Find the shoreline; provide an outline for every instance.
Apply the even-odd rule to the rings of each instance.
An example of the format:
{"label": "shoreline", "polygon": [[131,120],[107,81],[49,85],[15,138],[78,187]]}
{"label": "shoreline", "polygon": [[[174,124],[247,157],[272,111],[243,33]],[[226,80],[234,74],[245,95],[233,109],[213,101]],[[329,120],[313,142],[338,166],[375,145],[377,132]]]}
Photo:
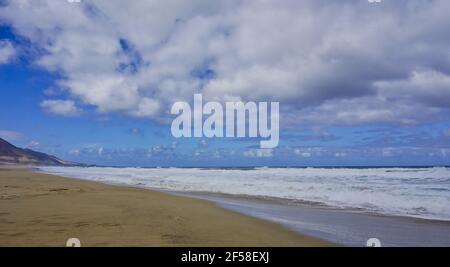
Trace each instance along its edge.
{"label": "shoreline", "polygon": [[180,193],[179,195],[212,201],[223,207],[240,213],[280,224],[293,231],[315,237],[346,246],[364,247],[369,238],[378,238],[384,247],[431,247],[450,246],[450,222],[446,221],[423,219],[401,216],[393,216],[350,210],[332,208],[326,206],[298,205],[288,205],[269,201],[218,196],[213,194],[205,195]]}
{"label": "shoreline", "polygon": [[[377,238],[382,240],[382,246],[450,246],[450,221],[427,218],[419,218],[415,216],[394,215],[371,212],[362,209],[340,208],[308,201],[299,201],[291,202],[285,199],[266,197],[258,197],[246,195],[238,195],[219,193],[191,191],[182,191],[154,188],[139,183],[135,184],[116,182],[101,175],[102,179],[86,180],[103,184],[143,189],[196,199],[206,200],[226,209],[248,216],[275,223],[299,234],[313,237],[346,246],[365,246],[368,238]],[[86,179],[80,177],[68,175],[68,178],[85,181]],[[53,173],[57,175],[65,175],[61,173]]]}
{"label": "shoreline", "polygon": [[353,210],[390,216],[400,216],[420,218],[432,220],[450,220],[450,210],[443,200],[448,199],[448,192],[450,169],[442,168],[421,169],[413,172],[403,169],[399,170],[389,169],[382,170],[366,169],[361,170],[349,169],[335,170],[317,169],[306,169],[302,171],[292,169],[230,170],[169,168],[154,169],[129,167],[125,168],[96,167],[86,168],[75,168],[41,167],[40,172],[100,182],[107,184],[127,185],[156,190],[166,190],[178,192],[209,192],[240,197],[260,198],[284,202],[288,205],[298,203],[312,205],[328,206],[344,210]]}
{"label": "shoreline", "polygon": [[0,207],[0,246],[65,246],[66,239],[74,237],[79,238],[83,246],[334,246],[337,244],[297,233],[278,224],[249,216],[223,208],[210,201],[179,196],[148,189],[112,185],[39,173],[29,167],[0,166]]}
{"label": "shoreline", "polygon": [[[165,193],[202,199],[216,198],[221,199],[230,199],[240,201],[240,200],[260,203],[265,204],[272,204],[284,206],[293,206],[306,207],[314,209],[320,209],[335,212],[354,213],[374,217],[384,217],[395,218],[401,220],[410,220],[423,223],[444,224],[450,225],[450,219],[438,218],[430,218],[411,215],[410,216],[389,214],[367,210],[361,208],[339,207],[329,205],[319,202],[308,201],[292,199],[288,199],[272,197],[244,195],[240,195],[221,193],[198,191],[180,191],[148,188],[150,190],[154,190]],[[145,188],[147,187],[134,186],[130,186],[133,188]]]}

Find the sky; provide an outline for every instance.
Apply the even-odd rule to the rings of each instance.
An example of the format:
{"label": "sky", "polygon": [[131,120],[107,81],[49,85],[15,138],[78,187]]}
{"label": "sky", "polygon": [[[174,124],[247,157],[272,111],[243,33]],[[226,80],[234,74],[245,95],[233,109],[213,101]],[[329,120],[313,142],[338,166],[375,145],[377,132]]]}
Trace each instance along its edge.
{"label": "sky", "polygon": [[[450,165],[450,2],[446,0],[384,0],[379,3],[363,0],[277,0],[247,1],[228,0],[150,1],[93,0],[70,1],[63,0],[0,0],[0,137],[15,144],[81,163],[121,166],[291,166]],[[276,101],[280,103],[280,144],[275,149],[261,149],[256,138],[174,138],[169,128],[174,116],[169,112],[174,101],[192,102],[195,93],[201,93],[205,101]]]}

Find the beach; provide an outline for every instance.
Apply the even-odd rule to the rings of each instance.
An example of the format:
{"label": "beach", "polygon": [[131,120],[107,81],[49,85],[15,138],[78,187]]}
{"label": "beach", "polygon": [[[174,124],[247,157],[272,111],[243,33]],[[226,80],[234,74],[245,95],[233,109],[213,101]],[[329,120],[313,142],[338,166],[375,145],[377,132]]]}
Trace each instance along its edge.
{"label": "beach", "polygon": [[153,190],[174,195],[205,200],[232,211],[278,224],[301,235],[305,235],[347,246],[365,246],[369,238],[378,238],[383,246],[450,246],[450,211],[448,207],[449,169],[440,167],[423,168],[401,168],[397,167],[383,168],[153,168],[115,167],[38,167],[38,172],[105,184],[125,186]]}
{"label": "beach", "polygon": [[65,246],[68,238],[78,238],[83,246],[332,246],[333,243],[297,233],[274,223],[248,216],[219,207],[214,202],[184,197],[146,189],[109,185],[88,181],[64,178],[59,176],[37,173],[27,168],[0,167],[0,246]]}
{"label": "beach", "polygon": [[[283,201],[271,199],[259,199],[226,195],[190,193],[187,196],[213,201],[218,205],[237,212],[280,224],[299,233],[322,239],[345,246],[356,247],[365,247],[369,239],[374,238],[378,239],[382,247],[450,247],[450,221],[423,219],[413,217],[384,215],[360,210],[348,209],[342,209],[308,203],[287,203]],[[177,193],[183,196],[187,193]]]}

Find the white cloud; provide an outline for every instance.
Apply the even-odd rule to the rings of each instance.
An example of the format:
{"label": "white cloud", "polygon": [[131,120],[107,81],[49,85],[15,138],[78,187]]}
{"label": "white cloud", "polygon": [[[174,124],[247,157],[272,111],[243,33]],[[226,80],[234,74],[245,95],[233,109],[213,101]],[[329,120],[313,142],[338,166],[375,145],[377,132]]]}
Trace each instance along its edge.
{"label": "white cloud", "polygon": [[245,151],[244,150],[243,155],[246,157],[255,157],[259,158],[272,157],[273,155],[273,149],[250,149]]}
{"label": "white cloud", "polygon": [[406,102],[413,102],[417,101],[426,105],[439,108],[446,108],[450,107],[450,88],[450,76],[440,72],[427,70],[429,71],[414,71],[407,79],[377,83],[383,95],[395,101],[402,100]]}
{"label": "white cloud", "polygon": [[98,151],[98,155],[101,156],[103,155],[104,148],[103,147],[99,147],[97,153]]}
{"label": "white cloud", "polygon": [[344,157],[346,157],[348,155],[344,152],[338,152],[334,154],[334,156],[339,158]]}
{"label": "white cloud", "polygon": [[15,141],[23,139],[24,135],[18,132],[6,130],[0,130],[0,138],[6,139],[8,141]]}
{"label": "white cloud", "polygon": [[69,151],[69,155],[78,156],[79,156],[81,152],[80,151],[79,149],[73,149]]}
{"label": "white cloud", "polygon": [[75,116],[80,114],[81,110],[76,106],[74,101],[68,100],[45,100],[41,102],[41,107],[47,111],[47,112],[58,115],[69,116]]}
{"label": "white cloud", "polygon": [[27,144],[27,148],[33,149],[37,149],[40,145],[40,143],[38,141],[32,140]]}
{"label": "white cloud", "polygon": [[[99,112],[121,112],[134,116],[162,120],[175,100],[191,100],[193,94],[201,87],[206,99],[280,100],[287,123],[297,125],[304,123],[334,123],[357,124],[384,122],[411,124],[442,116],[450,107],[439,95],[449,95],[448,77],[450,66],[448,59],[449,40],[446,36],[446,25],[450,25],[450,2],[445,0],[427,1],[385,1],[375,6],[366,1],[319,1],[315,0],[291,1],[164,1],[134,1],[124,5],[122,0],[103,0],[84,2],[75,5],[62,1],[12,1],[0,8],[0,16],[18,32],[46,51],[36,62],[44,68],[62,73],[64,77],[57,85],[68,92],[72,100],[96,107]],[[214,74],[206,80],[199,76],[207,68]],[[417,115],[417,108],[423,111]]]}
{"label": "white cloud", "polygon": [[0,64],[4,64],[9,63],[16,53],[16,51],[11,42],[3,40],[0,40]]}
{"label": "white cloud", "polygon": [[158,112],[160,108],[160,105],[158,101],[153,99],[148,98],[144,98],[142,99],[141,99],[136,109],[134,109],[129,113],[133,116],[138,117],[152,117],[159,113]]}
{"label": "white cloud", "polygon": [[308,158],[312,156],[313,155],[309,152],[304,151],[300,149],[294,149],[294,154],[298,155],[305,158]]}

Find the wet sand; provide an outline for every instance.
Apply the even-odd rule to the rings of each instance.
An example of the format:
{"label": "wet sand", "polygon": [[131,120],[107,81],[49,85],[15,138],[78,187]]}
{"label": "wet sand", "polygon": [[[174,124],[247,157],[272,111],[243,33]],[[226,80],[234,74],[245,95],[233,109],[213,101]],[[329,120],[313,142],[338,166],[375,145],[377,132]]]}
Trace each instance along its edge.
{"label": "wet sand", "polygon": [[369,238],[378,238],[383,247],[450,247],[450,221],[423,219],[411,217],[382,215],[361,210],[342,209],[309,203],[291,203],[274,199],[262,199],[201,193],[180,193],[175,194],[182,196],[188,196],[212,201],[221,206],[240,213],[280,224],[299,233],[319,238],[347,246],[365,247]]}
{"label": "wet sand", "polygon": [[80,239],[82,246],[330,246],[334,244],[322,240],[298,234],[279,225],[224,209],[209,201],[188,198],[150,190],[107,185],[37,173],[25,168],[0,167],[0,246],[65,246],[67,239],[74,237]]}

